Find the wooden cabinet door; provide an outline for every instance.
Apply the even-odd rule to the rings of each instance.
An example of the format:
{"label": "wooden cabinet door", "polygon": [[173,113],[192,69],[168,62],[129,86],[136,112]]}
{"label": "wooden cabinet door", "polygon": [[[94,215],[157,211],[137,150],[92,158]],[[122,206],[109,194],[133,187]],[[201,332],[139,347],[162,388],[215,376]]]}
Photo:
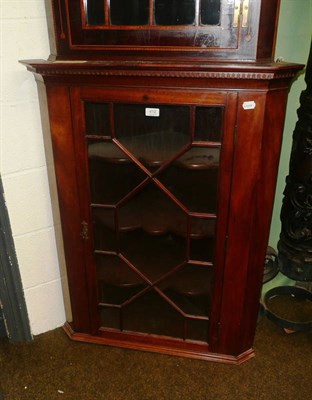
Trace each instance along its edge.
{"label": "wooden cabinet door", "polygon": [[[271,57],[277,6],[277,0],[133,0],[84,0],[53,0],[53,5],[55,37],[57,45],[55,50],[61,57],[68,56],[72,58],[95,59],[107,58],[113,55],[148,57],[168,56],[174,59],[178,53],[186,58],[208,59],[252,60],[256,58],[257,46],[265,48],[265,57]],[[259,36],[259,26],[262,11],[265,19],[266,25]]]}
{"label": "wooden cabinet door", "polygon": [[80,279],[86,279],[92,330],[92,334],[126,340],[130,337],[151,338],[157,341],[170,340],[182,343],[198,343],[208,347],[211,336],[216,337],[220,309],[233,151],[236,102],[236,93],[166,89],[128,88],[82,88],[71,88],[73,129],[83,241],[85,245],[86,274]]}

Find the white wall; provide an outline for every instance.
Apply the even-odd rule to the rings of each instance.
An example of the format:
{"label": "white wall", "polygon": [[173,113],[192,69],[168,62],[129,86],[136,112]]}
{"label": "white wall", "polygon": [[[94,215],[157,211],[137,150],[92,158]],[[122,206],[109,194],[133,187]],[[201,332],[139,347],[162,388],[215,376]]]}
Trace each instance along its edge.
{"label": "white wall", "polygon": [[[60,272],[55,241],[51,205],[43,143],[36,85],[32,74],[26,71],[25,67],[18,63],[19,59],[48,58],[49,48],[45,13],[44,0],[1,0],[1,90],[0,105],[1,109],[0,154],[0,167],[13,234],[26,300],[32,333],[35,335],[52,329],[63,324],[65,319]],[[62,267],[62,279],[65,271]]]}
{"label": "white wall", "polygon": [[[36,335],[62,325],[65,320],[65,316],[61,286],[66,284],[64,266],[59,267],[55,241],[50,196],[47,178],[47,171],[41,130],[39,109],[35,82],[31,73],[18,63],[18,59],[47,58],[49,54],[49,48],[44,5],[44,0],[0,0],[1,8],[1,90],[0,105],[1,109],[0,154],[0,166],[12,228],[25,294],[32,332]],[[282,12],[278,40],[279,49],[277,55],[289,60],[288,56],[292,55],[291,61],[305,62],[311,34],[311,0],[282,0]],[[283,182],[287,173],[292,130],[295,123],[287,123],[286,144],[279,179],[279,190],[273,220],[271,237],[276,241],[276,236],[279,231],[279,212]],[[294,114],[298,104],[298,92],[289,103],[288,113]]]}

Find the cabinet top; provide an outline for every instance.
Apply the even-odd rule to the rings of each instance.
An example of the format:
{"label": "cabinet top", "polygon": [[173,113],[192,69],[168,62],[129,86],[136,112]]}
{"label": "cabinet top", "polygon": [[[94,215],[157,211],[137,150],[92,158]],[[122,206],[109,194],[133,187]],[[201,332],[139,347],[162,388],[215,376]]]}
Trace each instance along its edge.
{"label": "cabinet top", "polygon": [[175,85],[182,81],[190,85],[201,85],[225,88],[231,80],[231,87],[244,87],[260,89],[265,89],[274,81],[278,87],[288,87],[291,81],[304,66],[300,64],[267,62],[239,63],[235,62],[221,63],[189,62],[182,61],[178,62],[157,61],[153,60],[147,61],[120,60],[98,61],[68,61],[22,60],[21,63],[26,66],[29,71],[35,73],[37,77],[42,76],[45,82],[79,85],[85,83],[98,84],[107,80],[110,85],[113,77],[117,79],[130,77],[143,80],[146,85],[146,78],[150,78],[149,85],[156,84],[163,84],[163,78],[167,78]]}
{"label": "cabinet top", "polygon": [[45,0],[46,4],[51,50],[50,60],[82,59],[87,60],[124,59],[137,58],[143,60],[150,59],[220,61],[252,61],[262,59],[272,60],[274,51],[276,28],[280,0],[85,0]]}

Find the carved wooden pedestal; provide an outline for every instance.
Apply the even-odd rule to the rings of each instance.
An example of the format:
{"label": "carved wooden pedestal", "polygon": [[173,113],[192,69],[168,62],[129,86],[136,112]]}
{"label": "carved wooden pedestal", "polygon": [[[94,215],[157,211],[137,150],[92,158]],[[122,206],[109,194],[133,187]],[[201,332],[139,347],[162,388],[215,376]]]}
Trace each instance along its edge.
{"label": "carved wooden pedestal", "polygon": [[299,281],[312,281],[312,49],[311,49],[307,66],[305,79],[307,84],[306,90],[302,92],[300,99],[300,107],[298,110],[298,120],[293,137],[293,143],[290,162],[289,174],[286,181],[286,185],[281,213],[282,229],[278,246],[281,271],[290,278]]}

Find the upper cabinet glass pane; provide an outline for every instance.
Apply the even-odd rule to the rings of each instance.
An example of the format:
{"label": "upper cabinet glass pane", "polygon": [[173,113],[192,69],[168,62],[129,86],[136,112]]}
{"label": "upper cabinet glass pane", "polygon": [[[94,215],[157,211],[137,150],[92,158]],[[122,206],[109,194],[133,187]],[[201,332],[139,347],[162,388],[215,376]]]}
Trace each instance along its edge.
{"label": "upper cabinet glass pane", "polygon": [[243,0],[236,1],[232,0],[49,0],[52,4],[53,18],[49,18],[49,29],[54,32],[55,46],[53,43],[51,57],[60,60],[68,59],[75,60],[104,60],[115,57],[121,61],[124,57],[138,61],[142,59],[176,59],[206,61],[210,59],[224,61],[250,61],[258,59],[272,59],[274,40],[276,29],[278,0],[250,0],[248,10],[244,8],[246,23],[243,27],[243,18],[239,16],[237,4],[242,4]]}
{"label": "upper cabinet glass pane", "polygon": [[204,25],[219,25],[220,23],[221,0],[201,0],[201,12],[200,10],[201,24]]}
{"label": "upper cabinet glass pane", "polygon": [[156,25],[191,25],[195,23],[195,0],[155,0],[155,19]]}
{"label": "upper cabinet glass pane", "polygon": [[84,0],[84,6],[85,12],[86,24],[90,26],[104,25],[105,19],[104,5],[104,1],[94,0]]}
{"label": "upper cabinet glass pane", "polygon": [[[149,17],[153,12],[154,16],[154,23],[157,25],[177,26],[190,25],[195,25],[196,13],[196,5],[199,7],[200,19],[200,25],[219,25],[220,21],[221,4],[221,0],[156,0],[152,3],[149,0],[109,0],[108,5],[110,12],[110,24],[115,25],[132,26],[149,25]],[[87,26],[102,26],[107,25],[107,21],[105,22],[105,0],[84,0],[85,17]],[[151,11],[152,4],[154,9]]]}
{"label": "upper cabinet glass pane", "polygon": [[149,20],[149,0],[110,0],[110,20],[112,25],[147,25]]}

